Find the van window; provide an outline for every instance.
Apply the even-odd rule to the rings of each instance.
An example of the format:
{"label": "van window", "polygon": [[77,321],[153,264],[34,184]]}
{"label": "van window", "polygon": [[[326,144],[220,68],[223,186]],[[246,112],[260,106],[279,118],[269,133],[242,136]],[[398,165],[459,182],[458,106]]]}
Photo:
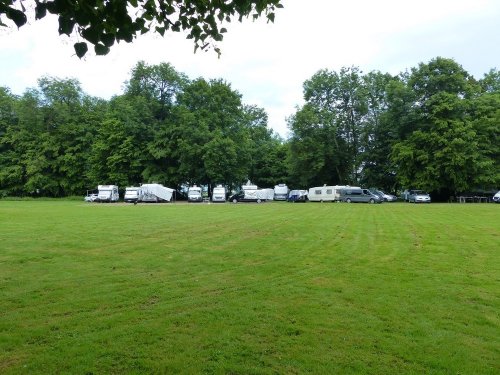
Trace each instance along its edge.
{"label": "van window", "polygon": [[354,195],[362,195],[362,190],[351,190],[351,194]]}

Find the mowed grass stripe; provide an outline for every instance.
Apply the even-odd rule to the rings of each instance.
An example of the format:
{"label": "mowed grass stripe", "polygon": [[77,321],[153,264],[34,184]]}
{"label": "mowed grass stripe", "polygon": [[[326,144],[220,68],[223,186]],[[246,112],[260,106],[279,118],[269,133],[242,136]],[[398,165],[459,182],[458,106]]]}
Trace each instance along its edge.
{"label": "mowed grass stripe", "polygon": [[0,370],[7,373],[44,372],[74,372],[297,373],[498,373],[499,304],[498,207],[491,205],[404,205],[292,204],[280,203],[224,205],[85,205],[78,202],[0,202],[0,232],[4,246],[0,253],[0,290],[4,297],[0,303]]}

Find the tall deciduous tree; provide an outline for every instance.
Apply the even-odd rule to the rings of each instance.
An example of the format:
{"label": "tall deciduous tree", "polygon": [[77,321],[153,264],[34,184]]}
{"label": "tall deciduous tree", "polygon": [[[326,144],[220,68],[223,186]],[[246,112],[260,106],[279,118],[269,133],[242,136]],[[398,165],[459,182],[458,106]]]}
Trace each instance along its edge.
{"label": "tall deciduous tree", "polygon": [[489,169],[493,167],[491,158],[485,150],[491,148],[487,145],[491,142],[484,136],[489,132],[479,128],[489,121],[484,118],[495,114],[483,109],[484,119],[473,121],[471,117],[474,100],[478,96],[479,89],[472,77],[458,64],[450,59],[436,58],[413,69],[406,83],[408,87],[413,93],[413,101],[407,110],[412,114],[400,117],[399,122],[402,129],[400,140],[393,147],[392,158],[398,167],[398,179],[405,186],[422,188],[446,195],[476,188],[480,181],[494,182]]}
{"label": "tall deciduous tree", "polygon": [[173,66],[168,63],[161,63],[157,65],[149,65],[140,60],[132,70],[130,80],[126,82],[125,95],[135,97],[139,96],[145,98],[147,102],[150,106],[155,118],[161,121],[167,117],[175,104],[178,96],[189,81],[186,75],[175,70]]}

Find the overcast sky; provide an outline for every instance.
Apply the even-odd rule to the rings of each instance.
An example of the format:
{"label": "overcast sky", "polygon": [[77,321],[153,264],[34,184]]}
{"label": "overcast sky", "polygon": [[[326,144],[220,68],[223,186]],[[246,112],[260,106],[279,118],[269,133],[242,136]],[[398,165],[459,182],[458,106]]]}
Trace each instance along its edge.
{"label": "overcast sky", "polygon": [[0,86],[7,86],[16,94],[22,94],[27,87],[36,87],[38,78],[47,75],[63,78],[72,77],[79,79],[86,93],[107,99],[122,92],[123,82],[128,79],[131,68],[140,60],[153,64],[168,62],[191,78],[223,78],[236,90],[242,94],[244,103],[263,107],[269,115],[269,126],[283,136],[287,135],[286,118],[295,112],[295,107],[302,104],[302,83],[320,69],[338,70],[343,66],[359,66],[363,71],[378,70],[395,74],[438,56],[453,58],[478,79],[492,68],[500,68],[500,0],[422,0],[416,1],[394,0],[353,0],[349,1],[325,0],[283,0],[284,9],[278,10],[274,24],[268,24],[263,20],[227,24],[228,32],[220,46],[223,52],[219,60],[214,51],[193,53],[193,43],[182,34],[170,34],[164,38],[153,35],[142,36],[131,44],[119,43],[106,57],[88,56],[81,61],[75,56],[72,45],[77,39],[57,36],[57,18],[49,17],[21,28],[0,31]]}

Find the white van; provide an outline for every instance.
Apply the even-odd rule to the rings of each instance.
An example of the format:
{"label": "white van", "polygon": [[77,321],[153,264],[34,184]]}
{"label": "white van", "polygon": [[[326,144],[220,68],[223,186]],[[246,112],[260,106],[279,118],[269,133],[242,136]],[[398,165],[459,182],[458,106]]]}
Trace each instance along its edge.
{"label": "white van", "polygon": [[226,189],[222,185],[218,185],[213,189],[212,196],[212,202],[222,202],[222,203],[226,202]]}
{"label": "white van", "polygon": [[203,201],[202,194],[202,188],[195,185],[192,186],[188,188],[188,202],[201,202]]}
{"label": "white van", "polygon": [[125,193],[124,198],[124,202],[133,203],[135,203],[139,201],[141,196],[141,188],[139,187],[127,187]]}
{"label": "white van", "polygon": [[96,201],[99,202],[116,202],[120,199],[119,198],[118,186],[114,185],[98,185],[98,195]]}
{"label": "white van", "polygon": [[340,201],[340,194],[342,189],[349,188],[357,188],[355,187],[345,186],[341,185],[329,186],[325,185],[321,187],[314,187],[309,189],[308,196],[309,201],[326,202],[331,202]]}
{"label": "white van", "polygon": [[289,190],[286,184],[279,184],[274,187],[274,200],[286,201],[288,196]]}

